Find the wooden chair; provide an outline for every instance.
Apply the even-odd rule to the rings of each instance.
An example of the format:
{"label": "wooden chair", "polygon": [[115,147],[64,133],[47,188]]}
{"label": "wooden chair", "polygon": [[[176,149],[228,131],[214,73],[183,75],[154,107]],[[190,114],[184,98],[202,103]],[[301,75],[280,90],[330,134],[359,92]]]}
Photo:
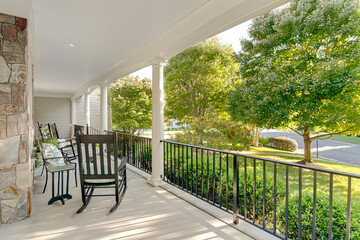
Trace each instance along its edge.
{"label": "wooden chair", "polygon": [[[76,213],[81,213],[87,206],[93,196],[115,196],[116,204],[111,208],[110,212],[114,212],[121,202],[125,194],[127,188],[126,171],[126,158],[119,159],[118,154],[118,136],[116,133],[113,135],[82,135],[77,132],[76,138],[78,153],[81,190],[83,206]],[[94,195],[93,193],[95,188],[115,188],[115,194],[106,194]]]}
{"label": "wooden chair", "polygon": [[[76,168],[77,166],[76,159],[77,161],[77,157],[76,150],[75,152],[73,141],[76,139],[72,138],[60,139],[59,137],[58,130],[56,124],[57,123],[43,125],[38,122],[37,122],[39,134],[39,139],[56,138],[57,140],[57,145],[56,147],[60,149],[62,155],[67,157],[67,161],[74,165],[75,167],[74,174],[75,172],[75,179],[76,187],[78,186],[77,181],[77,172]],[[43,168],[41,174],[42,175],[44,171],[45,167],[45,164],[43,164]],[[44,190],[45,192],[46,185],[45,186]],[[46,183],[47,183],[47,177],[46,179]]]}
{"label": "wooden chair", "polygon": [[[68,159],[66,155],[64,156],[57,147],[51,144],[45,143],[41,144],[39,140],[38,141],[38,145],[42,156],[43,162],[43,170],[46,169],[46,178],[44,186],[43,193],[45,193],[46,188],[48,180],[48,172],[52,173],[56,172],[52,170],[61,167],[65,167],[67,171],[68,170],[75,170],[75,172],[76,173],[76,164],[74,167],[73,164]],[[77,179],[76,175],[75,173],[75,180],[76,185],[77,187]]]}
{"label": "wooden chair", "polygon": [[52,124],[48,123],[48,127],[51,137],[59,139],[58,140],[59,147],[62,152],[67,154],[70,161],[77,159],[77,155],[75,150],[74,148],[74,144],[75,138],[60,138],[59,136],[58,129],[55,122]]}

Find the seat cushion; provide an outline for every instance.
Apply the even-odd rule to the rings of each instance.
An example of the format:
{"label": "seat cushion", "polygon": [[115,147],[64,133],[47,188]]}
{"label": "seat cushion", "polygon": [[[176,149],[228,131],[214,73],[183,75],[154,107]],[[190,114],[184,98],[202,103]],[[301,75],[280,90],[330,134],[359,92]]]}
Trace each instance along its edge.
{"label": "seat cushion", "polygon": [[[115,180],[113,179],[86,179],[85,182],[88,183],[99,183],[103,184],[106,183],[110,184],[115,182]],[[126,160],[119,160],[118,166],[119,165],[118,169],[120,170],[126,163]],[[104,173],[107,174],[108,174],[108,165],[106,160],[104,163]],[[93,175],[95,171],[94,168],[94,163],[90,164],[90,174]],[[99,160],[97,162],[97,171],[99,175],[101,172],[101,168]],[[114,174],[114,163],[112,160],[111,173],[112,174]],[[85,175],[87,171],[86,167],[86,163],[84,162],[84,171]],[[121,176],[119,176],[120,181],[121,180]]]}
{"label": "seat cushion", "polygon": [[66,165],[63,157],[62,154],[58,148],[51,144],[47,143],[42,143],[44,144],[41,144],[42,151],[44,155],[44,160],[46,163],[47,167],[65,166]]}
{"label": "seat cushion", "polygon": [[67,146],[66,141],[65,139],[57,139],[58,148],[63,148]]}

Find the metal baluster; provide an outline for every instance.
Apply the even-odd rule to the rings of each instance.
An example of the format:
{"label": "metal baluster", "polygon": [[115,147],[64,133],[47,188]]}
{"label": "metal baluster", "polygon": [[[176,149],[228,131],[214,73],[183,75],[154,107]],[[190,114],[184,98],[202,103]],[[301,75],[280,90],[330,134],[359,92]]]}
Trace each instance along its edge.
{"label": "metal baluster", "polygon": [[215,153],[213,150],[213,205],[215,205],[215,191],[216,187],[215,176]]}
{"label": "metal baluster", "polygon": [[195,182],[196,186],[196,196],[198,196],[198,150],[199,149],[195,148],[196,153],[195,157],[196,155],[195,162],[196,166],[195,164],[196,173],[196,184]]}
{"label": "metal baluster", "polygon": [[169,145],[170,145],[170,160],[169,158],[170,162],[170,175],[169,178],[171,184],[172,181],[172,174],[173,176],[172,169],[172,148],[171,144],[172,146],[171,142]]}
{"label": "metal baluster", "polygon": [[219,168],[220,172],[220,176],[219,191],[219,204],[221,209],[222,207],[222,155],[220,151],[220,160],[219,162],[220,166]]}
{"label": "metal baluster", "polygon": [[314,171],[313,188],[313,222],[312,235],[312,239],[316,239],[316,203],[317,195],[316,197],[317,183],[317,173],[318,172]]}
{"label": "metal baluster", "polygon": [[239,202],[238,204],[239,194],[238,190],[239,188],[239,172],[238,174],[239,168],[239,163],[238,158],[235,154],[234,156],[233,163],[233,220],[234,224],[238,224],[239,220],[238,218],[239,212]]}
{"label": "metal baluster", "polygon": [[229,210],[229,205],[228,207],[229,199],[228,195],[229,191],[229,162],[228,155],[230,154],[226,154],[226,209]]}
{"label": "metal baluster", "polygon": [[301,238],[301,214],[302,208],[301,204],[302,198],[302,168],[299,168],[299,195],[298,212],[298,239],[300,240]]}
{"label": "metal baluster", "polygon": [[289,168],[287,164],[286,167],[286,208],[285,225],[285,239],[288,239],[288,218],[289,202]]}
{"label": "metal baluster", "polygon": [[182,181],[182,189],[184,189],[184,146],[182,146],[182,179],[181,177]]}
{"label": "metal baluster", "polygon": [[253,159],[253,223],[255,223],[256,215],[256,159]]}
{"label": "metal baluster", "polygon": [[244,219],[248,218],[247,217],[247,159],[245,156],[244,161]]}
{"label": "metal baluster", "polygon": [[187,191],[189,188],[188,187],[189,177],[188,174],[189,176],[188,167],[188,146],[186,146],[186,187]]}
{"label": "metal baluster", "polygon": [[351,217],[351,177],[348,177],[348,183],[347,200],[347,216],[346,233],[346,240],[349,240],[350,238],[350,233],[351,221],[350,223]]}
{"label": "metal baluster", "polygon": [[193,193],[193,147],[191,147],[191,175],[190,173],[191,179],[191,193]]}
{"label": "metal baluster", "polygon": [[331,240],[332,238],[332,224],[333,226],[332,221],[333,223],[332,218],[332,214],[333,206],[332,208],[333,202],[333,175],[334,174],[330,173],[330,181],[329,198],[329,222],[328,239]]}
{"label": "metal baluster", "polygon": [[203,149],[201,149],[201,198],[203,198],[204,189],[203,188]]}
{"label": "metal baluster", "polygon": [[276,196],[277,198],[277,163],[274,163],[274,196],[273,194],[274,202],[274,208],[273,213],[274,217],[273,222],[273,229],[274,227],[273,231],[275,235],[276,233],[276,222],[277,218],[276,220],[277,201]]}
{"label": "metal baluster", "polygon": [[178,182],[177,180],[178,183],[177,184],[180,188],[180,145],[178,145],[178,150],[177,148],[178,152],[177,166],[178,172]]}
{"label": "metal baluster", "polygon": [[209,180],[210,182],[209,173],[209,150],[207,150],[207,201],[209,201]]}
{"label": "metal baluster", "polygon": [[263,161],[263,228],[265,228],[266,224],[265,220],[266,216],[266,194],[265,196],[266,192],[266,161]]}

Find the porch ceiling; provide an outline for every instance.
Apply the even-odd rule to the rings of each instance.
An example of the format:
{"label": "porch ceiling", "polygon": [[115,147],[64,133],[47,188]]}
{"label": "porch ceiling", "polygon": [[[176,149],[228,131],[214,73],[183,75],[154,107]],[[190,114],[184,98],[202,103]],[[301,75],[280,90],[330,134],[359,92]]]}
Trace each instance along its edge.
{"label": "porch ceiling", "polygon": [[194,44],[283,4],[286,0],[167,0],[61,0],[0,0],[0,12],[30,18],[29,22],[33,22],[33,31],[31,31],[33,42],[32,52],[35,76],[34,88],[36,96],[51,96],[76,97],[82,94],[91,87],[109,84],[119,78],[148,65],[156,58],[170,58],[179,52]]}

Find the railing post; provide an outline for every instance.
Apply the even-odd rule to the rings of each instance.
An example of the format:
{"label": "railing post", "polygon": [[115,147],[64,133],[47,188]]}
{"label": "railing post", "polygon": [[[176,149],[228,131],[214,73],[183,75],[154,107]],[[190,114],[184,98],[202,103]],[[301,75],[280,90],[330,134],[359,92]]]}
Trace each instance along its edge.
{"label": "railing post", "polygon": [[238,224],[239,222],[238,213],[239,215],[239,201],[238,203],[239,195],[238,191],[239,187],[239,165],[238,156],[234,155],[233,166],[233,222],[234,224]]}

